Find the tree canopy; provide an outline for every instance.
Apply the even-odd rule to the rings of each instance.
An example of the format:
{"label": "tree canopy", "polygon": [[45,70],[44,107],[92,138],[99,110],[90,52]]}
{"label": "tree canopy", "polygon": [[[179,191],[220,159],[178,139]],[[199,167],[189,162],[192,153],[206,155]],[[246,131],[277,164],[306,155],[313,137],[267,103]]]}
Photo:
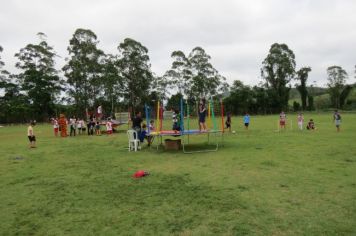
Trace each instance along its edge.
{"label": "tree canopy", "polygon": [[266,83],[266,87],[270,90],[268,92],[272,99],[272,105],[276,112],[287,109],[288,105],[290,87],[287,86],[290,81],[294,78],[296,64],[295,60],[295,56],[292,50],[285,44],[281,44],[275,43],[271,47],[267,56],[264,60],[262,64],[261,73],[262,78],[264,78]]}

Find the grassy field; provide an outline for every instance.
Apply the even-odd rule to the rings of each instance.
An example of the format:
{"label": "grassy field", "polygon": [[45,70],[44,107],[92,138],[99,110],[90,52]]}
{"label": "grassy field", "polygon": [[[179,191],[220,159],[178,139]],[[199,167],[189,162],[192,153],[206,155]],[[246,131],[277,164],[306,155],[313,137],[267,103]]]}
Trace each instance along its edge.
{"label": "grassy field", "polygon": [[[306,114],[305,119],[314,118],[318,131],[297,131],[295,121],[293,130],[277,132],[277,116],[252,117],[250,131],[243,130],[241,117],[233,117],[233,124],[236,134],[226,134],[224,145],[216,152],[193,154],[158,151],[144,147],[140,152],[128,152],[126,134],[122,132],[111,136],[89,137],[85,135],[73,138],[54,138],[50,125],[37,125],[35,131],[38,141],[38,149],[28,149],[25,126],[0,127],[0,235],[228,235],[356,235],[356,114],[343,114],[342,133],[337,133],[331,119],[331,114]],[[141,179],[133,179],[131,174],[140,169],[150,171],[151,175]],[[204,135],[190,138],[191,143],[205,143]]]}

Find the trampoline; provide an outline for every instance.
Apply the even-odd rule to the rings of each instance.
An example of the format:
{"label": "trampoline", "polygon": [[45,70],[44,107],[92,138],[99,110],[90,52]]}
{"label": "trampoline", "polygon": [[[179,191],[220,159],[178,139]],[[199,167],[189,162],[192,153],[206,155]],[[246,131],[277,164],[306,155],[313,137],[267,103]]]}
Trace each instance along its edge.
{"label": "trampoline", "polygon": [[[224,112],[222,100],[220,100],[221,112],[221,129],[216,128],[218,127],[215,116],[213,100],[211,98],[208,104],[208,116],[207,122],[208,130],[204,130],[190,129],[190,119],[189,106],[187,102],[186,104],[182,98],[180,104],[180,119],[179,130],[163,130],[163,109],[160,105],[160,102],[157,102],[156,128],[153,132],[148,128],[147,136],[151,136],[153,141],[156,139],[158,143],[157,146],[157,151],[163,144],[163,138],[168,136],[173,137],[177,137],[181,138],[182,142],[182,149],[184,153],[210,152],[214,152],[219,149],[219,145],[218,136],[221,136],[221,143],[223,143],[224,125]],[[196,150],[188,150],[186,146],[190,144],[190,136],[203,135],[207,136],[207,141],[210,146],[211,143],[210,136],[214,136],[213,144],[213,148],[204,148]],[[146,121],[149,125],[151,108],[145,104]],[[186,130],[184,120],[185,114],[187,118]],[[186,115],[184,112],[184,105],[186,105]]]}

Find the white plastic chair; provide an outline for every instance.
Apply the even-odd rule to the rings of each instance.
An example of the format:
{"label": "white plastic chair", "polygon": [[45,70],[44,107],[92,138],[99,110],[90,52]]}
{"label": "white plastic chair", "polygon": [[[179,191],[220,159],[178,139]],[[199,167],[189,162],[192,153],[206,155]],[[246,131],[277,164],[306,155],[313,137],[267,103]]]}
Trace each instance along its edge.
{"label": "white plastic chair", "polygon": [[129,143],[129,151],[133,150],[136,151],[138,150],[136,149],[141,149],[140,142],[140,140],[138,138],[138,133],[134,130],[128,130],[127,132]]}

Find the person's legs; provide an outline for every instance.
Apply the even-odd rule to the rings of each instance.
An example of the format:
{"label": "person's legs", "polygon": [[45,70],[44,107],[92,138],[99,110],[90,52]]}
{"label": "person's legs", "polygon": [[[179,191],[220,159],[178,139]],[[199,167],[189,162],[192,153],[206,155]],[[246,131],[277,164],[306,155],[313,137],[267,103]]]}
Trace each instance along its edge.
{"label": "person's legs", "polygon": [[149,146],[151,145],[152,136],[147,136],[148,147]]}
{"label": "person's legs", "polygon": [[30,136],[28,137],[29,139],[29,148],[35,148],[36,146],[36,141],[35,136]]}
{"label": "person's legs", "polygon": [[36,138],[37,137],[33,136],[33,148],[37,147],[36,146]]}

